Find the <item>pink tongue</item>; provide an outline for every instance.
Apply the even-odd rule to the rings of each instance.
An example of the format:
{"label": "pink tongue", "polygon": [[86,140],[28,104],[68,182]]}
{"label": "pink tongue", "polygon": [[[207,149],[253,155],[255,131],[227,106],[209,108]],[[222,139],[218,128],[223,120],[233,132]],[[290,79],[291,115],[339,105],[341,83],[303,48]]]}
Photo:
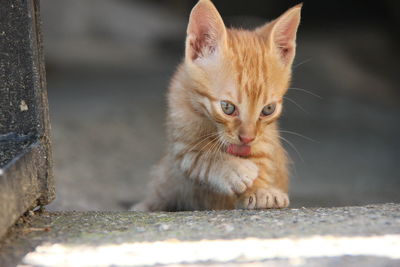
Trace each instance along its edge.
{"label": "pink tongue", "polygon": [[227,153],[232,154],[230,155],[241,156],[249,156],[251,152],[251,147],[247,145],[240,145],[230,144],[227,149]]}

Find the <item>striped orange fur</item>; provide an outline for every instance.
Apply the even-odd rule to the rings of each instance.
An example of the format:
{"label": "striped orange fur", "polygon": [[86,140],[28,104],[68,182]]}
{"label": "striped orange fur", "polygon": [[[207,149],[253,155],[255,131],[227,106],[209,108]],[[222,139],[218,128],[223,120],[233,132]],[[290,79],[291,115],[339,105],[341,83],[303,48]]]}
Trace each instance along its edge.
{"label": "striped orange fur", "polygon": [[[135,210],[148,211],[162,210],[167,211],[244,208],[245,209],[281,208],[289,206],[288,189],[288,171],[286,154],[280,142],[277,120],[282,110],[282,99],[290,83],[292,63],[295,55],[296,34],[300,19],[301,4],[291,8],[277,19],[254,30],[227,29],[220,15],[210,0],[200,0],[191,12],[187,34],[185,58],[173,78],[169,89],[167,123],[168,144],[165,156],[154,168],[151,187],[145,199],[134,207]],[[232,112],[223,110],[221,101],[228,103],[228,107]]]}

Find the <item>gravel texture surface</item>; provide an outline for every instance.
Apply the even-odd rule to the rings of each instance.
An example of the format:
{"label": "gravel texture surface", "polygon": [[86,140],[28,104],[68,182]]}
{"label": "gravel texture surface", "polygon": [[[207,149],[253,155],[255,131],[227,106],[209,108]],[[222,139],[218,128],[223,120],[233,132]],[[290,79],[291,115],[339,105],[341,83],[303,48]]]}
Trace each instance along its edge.
{"label": "gravel texture surface", "polygon": [[[186,261],[197,264],[205,259],[209,262],[228,262],[236,264],[252,261],[262,262],[270,259],[277,266],[283,266],[287,263],[326,266],[331,266],[338,261],[353,266],[361,263],[365,266],[381,266],[394,263],[400,258],[400,252],[386,255],[385,246],[387,237],[392,250],[400,251],[400,204],[387,204],[358,207],[295,209],[248,211],[244,210],[165,213],[107,212],[46,212],[25,217],[30,223],[12,230],[0,248],[0,266],[11,266],[22,259],[26,263],[31,264],[37,263],[38,257],[44,262],[51,259],[56,247],[66,259],[76,257],[82,246],[89,251],[81,252],[90,255],[100,255],[102,250],[117,246],[122,246],[118,253],[131,247],[146,244],[156,252],[159,245],[163,251],[183,243],[186,248],[206,242],[212,242],[223,242],[221,247],[239,245],[239,252],[246,256],[244,260],[233,256],[238,248],[232,248],[231,258],[222,259],[209,256],[215,252],[206,253],[200,248],[204,255],[200,259],[184,260],[190,253],[172,259],[163,259],[164,255],[159,255],[161,263],[180,263]],[[319,246],[313,250],[311,256],[293,256],[300,252],[286,254],[281,251],[275,256],[264,255],[262,251],[254,257],[251,245],[241,247],[240,242],[248,242],[249,238],[267,246],[271,242],[284,242],[283,247],[307,249],[307,244],[316,238],[321,242],[321,255],[317,258]],[[369,244],[366,252],[361,248],[347,247],[352,242]],[[334,242],[332,246],[342,252],[324,252],[323,248],[330,242]],[[134,249],[137,253],[128,257],[134,264],[144,247]],[[334,238],[349,238],[344,241],[338,241]],[[332,254],[336,260],[325,257]],[[30,251],[36,251],[23,258]],[[158,260],[156,254],[152,260]],[[117,264],[124,263],[117,260]],[[345,253],[348,249],[349,256]]]}

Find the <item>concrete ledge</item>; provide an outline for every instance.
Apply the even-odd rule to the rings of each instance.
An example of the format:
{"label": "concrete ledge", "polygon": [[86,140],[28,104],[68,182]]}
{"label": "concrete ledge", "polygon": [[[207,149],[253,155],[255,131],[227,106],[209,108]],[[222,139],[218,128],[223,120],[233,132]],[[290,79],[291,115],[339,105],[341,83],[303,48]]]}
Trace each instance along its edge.
{"label": "concrete ledge", "polygon": [[77,212],[45,213],[33,216],[30,224],[13,230],[0,248],[0,261],[2,267],[20,261],[24,264],[35,266],[101,266],[105,265],[128,266],[138,266],[158,264],[173,264],[188,263],[192,264],[215,263],[224,263],[239,264],[251,262],[261,262],[266,263],[327,266],[352,262],[356,265],[373,266],[400,264],[400,203],[358,207],[300,209],[249,211],[236,210],[232,211],[218,211],[167,213],[103,212]]}
{"label": "concrete ledge", "polygon": [[46,84],[43,55],[41,29],[41,24],[39,8],[39,0],[6,0],[0,2],[0,238],[15,221],[32,206],[49,204],[54,198],[54,184],[52,172],[51,142],[49,133],[50,129],[48,111]]}
{"label": "concrete ledge", "polygon": [[45,150],[40,142],[35,142],[25,148],[19,153],[13,157],[13,160],[3,167],[0,166],[0,238],[4,235],[9,227],[13,225],[20,216],[28,209],[36,206],[48,204],[54,197],[54,190],[53,186],[49,184],[46,178],[47,162]]}

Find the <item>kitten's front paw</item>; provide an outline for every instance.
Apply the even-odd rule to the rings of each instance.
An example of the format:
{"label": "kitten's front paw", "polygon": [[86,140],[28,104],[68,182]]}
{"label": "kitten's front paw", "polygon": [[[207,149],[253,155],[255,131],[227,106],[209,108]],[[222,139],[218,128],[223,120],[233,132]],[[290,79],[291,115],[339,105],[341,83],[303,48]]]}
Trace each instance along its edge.
{"label": "kitten's front paw", "polygon": [[258,176],[258,166],[250,160],[244,159],[237,159],[231,162],[228,166],[224,166],[225,170],[223,174],[224,186],[224,192],[230,195],[237,194],[241,194],[245,192],[249,187],[251,187],[254,181]]}
{"label": "kitten's front paw", "polygon": [[150,211],[150,210],[146,204],[147,203],[141,202],[139,203],[138,203],[134,205],[130,208],[130,211],[147,212]]}
{"label": "kitten's front paw", "polygon": [[258,188],[251,192],[247,193],[242,197],[238,201],[236,207],[242,209],[261,209],[280,208],[284,208],[289,206],[289,201],[288,194],[281,191],[281,190],[274,188]]}

